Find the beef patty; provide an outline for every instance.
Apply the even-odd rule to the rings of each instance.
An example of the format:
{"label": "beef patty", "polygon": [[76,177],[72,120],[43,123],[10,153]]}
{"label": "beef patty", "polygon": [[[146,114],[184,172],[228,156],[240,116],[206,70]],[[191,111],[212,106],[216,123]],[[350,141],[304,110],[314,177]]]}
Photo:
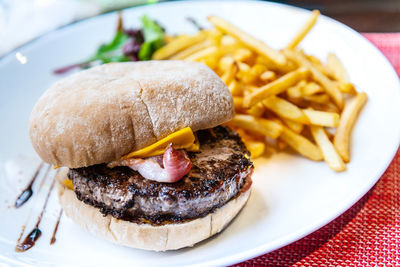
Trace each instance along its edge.
{"label": "beef patty", "polygon": [[187,152],[192,162],[192,168],[189,173],[176,183],[162,183],[145,179],[137,172],[127,167],[116,167],[112,169],[103,164],[69,170],[68,178],[72,180],[75,192],[79,200],[96,207],[105,215],[110,214],[117,218],[131,221],[158,224],[181,221],[204,216],[223,205],[238,194],[241,188],[250,186],[253,167],[252,163],[249,159],[249,153],[238,135],[228,127],[219,126],[209,130],[202,130],[197,132],[201,150],[197,152]]}

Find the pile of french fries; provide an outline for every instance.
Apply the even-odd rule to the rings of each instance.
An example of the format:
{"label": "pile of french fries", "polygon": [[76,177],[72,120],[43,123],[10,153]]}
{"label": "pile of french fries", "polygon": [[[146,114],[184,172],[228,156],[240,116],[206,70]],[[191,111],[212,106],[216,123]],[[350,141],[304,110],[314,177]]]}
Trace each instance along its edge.
{"label": "pile of french fries", "polygon": [[227,85],[233,96],[236,115],[228,124],[241,135],[253,158],[264,155],[267,147],[283,150],[288,146],[302,155],[314,161],[325,160],[331,169],[339,172],[346,169],[345,163],[350,161],[349,145],[352,128],[362,108],[367,100],[367,95],[361,92],[357,92],[341,62],[335,54],[329,53],[325,65],[316,57],[305,53],[297,47],[315,24],[320,13],[315,9],[308,20],[284,49],[278,51],[219,17],[213,16],[208,17],[214,28],[199,31],[196,35],[180,35],[168,38],[167,44],[153,54],[153,59],[159,60],[166,59],[198,61],[207,65],[216,72]]}

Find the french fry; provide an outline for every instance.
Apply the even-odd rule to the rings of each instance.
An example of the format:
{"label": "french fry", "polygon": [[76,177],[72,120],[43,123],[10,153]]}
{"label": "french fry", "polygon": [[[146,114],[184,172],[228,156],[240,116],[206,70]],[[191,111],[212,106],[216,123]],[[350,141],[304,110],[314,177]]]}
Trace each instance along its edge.
{"label": "french fry", "polygon": [[226,33],[231,35],[239,40],[251,49],[264,56],[268,58],[277,65],[280,66],[284,65],[286,62],[285,56],[274,49],[268,46],[263,42],[255,38],[226,21],[221,18],[214,16],[209,16],[208,19],[215,27]]}
{"label": "french fry", "polygon": [[329,53],[327,57],[327,66],[331,71],[335,79],[336,79],[341,82],[348,83],[349,83],[349,79],[348,74],[346,70],[343,65],[339,59],[335,54],[331,53]]}
{"label": "french fry", "polygon": [[[277,66],[273,61],[268,58],[258,54],[256,58],[255,63],[262,64],[266,66],[269,69],[274,70],[278,70],[276,69],[283,70],[281,69],[286,67],[284,66],[277,67]],[[286,62],[289,63],[291,62]]]}
{"label": "french fry", "polygon": [[267,70],[267,71],[264,72],[260,75],[260,79],[265,82],[269,82],[275,80],[276,78],[276,74],[272,71]]}
{"label": "french fry", "polygon": [[243,72],[247,72],[250,71],[250,66],[248,64],[241,62],[237,62],[238,66],[239,66],[239,70]]}
{"label": "french fry", "polygon": [[283,126],[283,130],[280,136],[281,139],[296,151],[302,155],[310,159],[315,161],[319,161],[323,159],[323,156],[320,149],[314,144],[306,138],[294,132],[288,128]]}
{"label": "french fry", "polygon": [[185,60],[192,61],[199,61],[206,58],[215,57],[219,52],[217,48],[218,47],[212,46],[203,49],[185,58]]}
{"label": "french fry", "polygon": [[341,118],[333,142],[336,149],[346,164],[350,159],[349,147],[350,139],[351,132],[355,122],[361,110],[365,104],[367,100],[367,96],[364,92],[358,94],[353,100],[346,105],[341,115]]}
{"label": "french fry", "polygon": [[266,71],[266,67],[264,65],[260,64],[254,64],[250,69],[242,78],[243,82],[247,83],[251,83],[258,79],[262,73]]}
{"label": "french fry", "polygon": [[320,72],[329,77],[333,77],[332,71],[326,66],[316,57],[312,55],[307,55],[301,50],[302,51],[298,51],[309,60],[315,68],[319,70]]}
{"label": "french fry", "polygon": [[195,53],[206,48],[206,47],[210,46],[210,42],[207,40],[204,41],[193,45],[181,51],[170,57],[171,60],[182,60]]}
{"label": "french fry", "polygon": [[270,96],[276,95],[283,92],[301,80],[307,78],[308,74],[309,74],[309,70],[305,68],[300,68],[283,76],[264,86],[255,92],[244,98],[244,106],[247,107],[253,106],[255,104]]}
{"label": "french fry", "polygon": [[221,80],[226,84],[230,84],[232,80],[233,80],[235,76],[238,71],[238,64],[234,61],[233,63],[225,73],[221,76]]}
{"label": "french fry", "polygon": [[320,111],[309,109],[304,109],[303,112],[309,120],[311,125],[316,125],[328,127],[336,127],[338,126],[340,117],[338,113]]}
{"label": "french fry", "polygon": [[206,32],[202,31],[200,33],[192,36],[185,35],[181,35],[177,37],[169,43],[159,49],[154,53],[152,59],[157,60],[166,59],[180,51],[197,43],[204,41],[207,37]]}
{"label": "french fry", "polygon": [[236,127],[229,125],[229,127],[230,127],[236,131],[242,138],[245,141],[249,140],[256,141],[261,141],[263,142],[266,138],[270,138],[268,137],[263,136],[265,135],[259,134],[250,133],[242,128]]}
{"label": "french fry", "polygon": [[346,93],[354,95],[357,95],[357,92],[353,84],[349,82],[339,82],[338,85],[339,88],[342,93]]}
{"label": "french fry", "polygon": [[254,64],[251,68],[251,72],[253,76],[254,74],[254,77],[259,78],[263,73],[267,71],[267,70],[266,66],[258,63]]}
{"label": "french fry", "polygon": [[267,58],[259,54],[258,53],[255,59],[255,63],[257,63],[265,65],[267,68],[268,69],[280,74],[284,74],[292,71],[296,69],[297,67],[292,61],[286,60],[286,64],[282,66],[277,66],[274,62]]}
{"label": "french fry", "polygon": [[286,100],[282,98],[274,96],[272,96],[262,101],[262,103],[265,107],[269,109],[278,115],[278,116],[298,122],[305,124],[304,123],[310,124],[308,123],[310,123],[308,119],[300,108]]}
{"label": "french fry", "polygon": [[259,134],[273,138],[279,137],[282,131],[282,125],[274,121],[266,119],[256,118],[250,115],[245,115],[237,114],[228,124],[228,125],[242,128],[250,132],[254,132],[257,134]]}
{"label": "french fry", "polygon": [[286,47],[286,48],[290,49],[294,49],[304,38],[313,27],[315,24],[320,14],[321,13],[317,10],[313,10],[311,16],[297,33],[294,37],[289,43]]}
{"label": "french fry", "polygon": [[330,99],[328,95],[326,94],[320,94],[316,95],[307,95],[303,97],[306,100],[312,102],[320,103],[321,104],[325,104],[329,103]]}
{"label": "french fry", "polygon": [[228,54],[232,56],[233,53],[238,49],[243,48],[243,45],[237,40],[233,37],[229,35],[223,35],[221,39],[219,47],[225,54],[225,55],[229,55]]}
{"label": "french fry", "polygon": [[226,46],[223,48],[226,48],[228,46],[236,45],[240,43],[233,37],[229,35],[223,35],[221,39],[221,46]]}
{"label": "french fry", "polygon": [[263,114],[265,110],[264,105],[263,107],[262,103],[259,103],[255,105],[251,107],[251,108],[247,110],[247,113],[255,117],[261,117]]}
{"label": "french fry", "polygon": [[294,104],[300,108],[307,108],[311,103],[312,102],[307,102],[307,101],[303,99],[305,98],[299,97],[293,98],[289,96],[288,97],[287,95],[286,100],[292,103],[293,104]]}
{"label": "french fry", "polygon": [[335,171],[340,172],[346,170],[346,167],[342,159],[336,150],[334,146],[330,141],[324,129],[320,126],[315,126],[311,125],[310,128],[311,132],[323,155],[324,159],[330,168]]}
{"label": "french fry", "polygon": [[249,65],[245,63],[241,62],[237,62],[239,69],[238,73],[237,74],[237,78],[242,80],[245,76],[250,75],[250,69],[251,69]]}
{"label": "french fry", "polygon": [[312,95],[316,93],[323,92],[323,89],[319,85],[314,82],[307,82],[304,80],[302,80],[294,86],[290,87],[287,91],[288,96],[292,98],[296,98],[308,96]]}
{"label": "french fry", "polygon": [[243,98],[241,97],[235,97],[234,95],[233,99],[234,107],[236,112],[243,112],[246,110],[244,109],[243,108]]}
{"label": "french fry", "polygon": [[312,109],[329,112],[338,113],[340,112],[338,108],[334,103],[330,102],[322,104],[321,103],[313,102],[308,102],[308,107],[312,108]]}
{"label": "french fry", "polygon": [[302,80],[295,85],[289,88],[287,91],[288,96],[292,98],[298,98],[302,96],[303,94],[303,89],[307,84],[308,83],[304,80]]}
{"label": "french fry", "polygon": [[303,96],[307,96],[312,95],[318,93],[320,93],[324,91],[323,88],[316,83],[314,82],[309,82],[302,88],[301,92]]}
{"label": "french fry", "polygon": [[240,61],[242,62],[247,60],[253,56],[253,54],[249,49],[245,48],[238,48],[240,49],[236,49],[233,56],[236,61]]}
{"label": "french fry", "polygon": [[[243,97],[245,97],[249,95],[255,91],[257,91],[259,88],[253,85],[250,85],[248,84],[244,87],[245,89],[243,93]],[[245,84],[244,82],[243,84]]]}
{"label": "french fry", "polygon": [[252,158],[256,158],[262,155],[265,151],[266,146],[265,143],[254,139],[252,136],[247,133],[242,129],[240,128],[236,128],[238,129],[234,129],[239,135],[242,139],[246,147],[250,152]]}
{"label": "french fry", "polygon": [[216,57],[206,56],[198,60],[197,61],[206,65],[210,68],[214,70],[217,68],[217,64],[218,64]]}
{"label": "french fry", "polygon": [[[233,79],[229,84],[228,87],[230,91],[233,96],[241,96],[243,93],[241,84],[237,81]],[[242,99],[242,103],[243,103],[243,98],[240,99]],[[240,105],[242,106],[242,104]]]}
{"label": "french fry", "polygon": [[[295,51],[289,50],[284,50],[285,55],[289,58],[297,63],[298,65],[303,66],[307,68],[311,71],[312,75],[316,81],[323,85],[325,89],[328,94],[333,100],[337,106],[341,109],[343,108],[344,99],[342,94],[336,85],[328,78],[318,70],[300,53],[296,53]],[[246,101],[245,104],[246,106]]]}
{"label": "french fry", "polygon": [[293,131],[298,134],[300,134],[302,131],[304,127],[305,126],[301,123],[284,118],[281,118],[284,123],[285,124]]}
{"label": "french fry", "polygon": [[223,36],[224,36],[222,32],[215,28],[213,28],[211,29],[203,31],[206,32],[208,38],[211,42],[212,44],[217,46],[220,45]]}
{"label": "french fry", "polygon": [[265,149],[265,143],[259,141],[249,140],[245,140],[244,142],[246,147],[250,152],[252,158],[256,158],[261,156],[264,153]]}
{"label": "french fry", "polygon": [[222,72],[226,72],[231,66],[233,63],[234,65],[235,60],[232,56],[228,55],[230,56],[224,56],[219,60],[218,67]]}

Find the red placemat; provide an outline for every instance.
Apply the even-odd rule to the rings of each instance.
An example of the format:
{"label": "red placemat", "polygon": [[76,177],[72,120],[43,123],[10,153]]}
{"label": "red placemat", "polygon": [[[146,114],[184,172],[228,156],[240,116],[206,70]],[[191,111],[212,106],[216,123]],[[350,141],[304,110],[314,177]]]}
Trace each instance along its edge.
{"label": "red placemat", "polygon": [[[341,216],[322,228],[298,241],[280,249],[236,265],[239,266],[378,266],[400,266],[400,151],[398,151],[391,164],[379,181],[363,198]],[[362,34],[380,49],[393,65],[400,76],[400,33],[376,34]]]}

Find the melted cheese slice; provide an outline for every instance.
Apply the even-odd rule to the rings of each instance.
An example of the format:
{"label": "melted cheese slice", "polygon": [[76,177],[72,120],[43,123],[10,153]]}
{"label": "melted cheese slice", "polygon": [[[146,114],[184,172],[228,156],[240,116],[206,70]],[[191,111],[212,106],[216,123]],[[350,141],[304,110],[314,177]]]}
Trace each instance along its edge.
{"label": "melted cheese slice", "polygon": [[69,189],[72,190],[74,190],[73,184],[71,180],[70,179],[66,179],[61,183]]}
{"label": "melted cheese slice", "polygon": [[135,158],[142,158],[160,155],[162,155],[170,143],[172,143],[175,149],[184,149],[188,151],[199,151],[199,143],[190,127],[187,127],[173,133],[151,145],[125,155],[122,159]]}

